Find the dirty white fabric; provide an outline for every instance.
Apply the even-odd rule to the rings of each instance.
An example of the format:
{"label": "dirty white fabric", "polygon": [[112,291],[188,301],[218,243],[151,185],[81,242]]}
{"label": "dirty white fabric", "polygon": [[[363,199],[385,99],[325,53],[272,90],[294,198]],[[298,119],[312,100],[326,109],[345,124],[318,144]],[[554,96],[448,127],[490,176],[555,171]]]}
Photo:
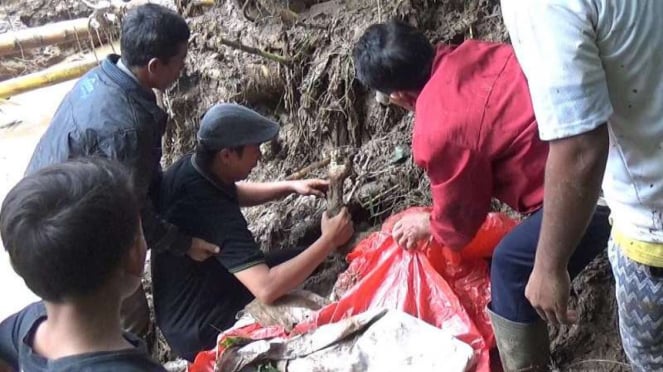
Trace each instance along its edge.
{"label": "dirty white fabric", "polygon": [[278,361],[277,367],[280,371],[295,372],[323,371],[345,372],[357,371],[374,372],[429,371],[462,372],[469,370],[473,364],[473,349],[444,331],[403,312],[392,310],[370,310],[366,312],[333,324],[326,325],[306,334],[289,339],[278,339],[256,341],[242,347],[230,349],[225,351],[216,369],[229,372],[251,370],[251,362],[269,360]]}
{"label": "dirty white fabric", "polygon": [[541,138],[545,140],[555,140],[587,132],[609,122],[611,147],[603,187],[606,199],[613,214],[614,226],[625,235],[649,242],[663,242],[663,34],[661,27],[663,16],[663,0],[502,0],[503,16],[519,61],[528,79]]}

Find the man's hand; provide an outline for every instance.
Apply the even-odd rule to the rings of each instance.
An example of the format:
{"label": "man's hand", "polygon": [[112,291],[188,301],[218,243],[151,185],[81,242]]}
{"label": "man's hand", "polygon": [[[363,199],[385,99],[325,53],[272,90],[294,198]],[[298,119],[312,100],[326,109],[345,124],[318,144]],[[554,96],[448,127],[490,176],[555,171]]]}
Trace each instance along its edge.
{"label": "man's hand", "polygon": [[332,244],[337,248],[346,243],[352,236],[354,232],[353,222],[347,208],[344,207],[335,217],[331,218],[327,217],[327,212],[323,213],[321,224],[322,236],[326,236],[330,239]]}
{"label": "man's hand", "polygon": [[323,197],[324,193],[327,189],[329,185],[329,181],[320,179],[310,179],[304,180],[290,181],[290,185],[293,191],[301,195],[315,195],[319,197]]}
{"label": "man's hand", "polygon": [[197,238],[192,238],[192,242],[191,246],[187,252],[187,255],[191,258],[196,261],[203,261],[210,257],[215,255],[220,252],[220,248],[216,245],[207,242],[207,241]]}
{"label": "man's hand", "polygon": [[415,244],[422,239],[430,237],[430,213],[426,212],[420,212],[422,213],[411,214],[404,217],[395,223],[392,232],[392,236],[399,246],[408,250],[414,248]]}
{"label": "man's hand", "polygon": [[577,319],[576,312],[568,310],[568,303],[570,288],[570,277],[568,271],[564,268],[552,271],[546,271],[535,266],[525,289],[525,295],[540,317],[545,321],[555,324],[563,324],[574,323]]}

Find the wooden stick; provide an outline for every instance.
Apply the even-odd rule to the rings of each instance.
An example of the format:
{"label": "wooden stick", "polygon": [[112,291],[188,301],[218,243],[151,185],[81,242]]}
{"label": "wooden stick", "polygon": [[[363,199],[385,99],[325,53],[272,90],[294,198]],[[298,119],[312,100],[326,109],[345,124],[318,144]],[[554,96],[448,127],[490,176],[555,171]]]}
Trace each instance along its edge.
{"label": "wooden stick", "polygon": [[239,42],[229,40],[219,36],[219,41],[220,43],[235,49],[238,49],[251,54],[257,55],[284,65],[289,67],[292,63],[291,60],[283,56],[267,52],[263,50],[253,47],[245,45]]}
{"label": "wooden stick", "polygon": [[330,218],[335,216],[340,212],[344,205],[343,200],[343,184],[345,179],[350,175],[352,168],[352,157],[347,155],[343,161],[343,154],[341,149],[336,149],[332,155],[332,161],[330,162],[328,172],[330,183],[327,195],[327,214]]}
{"label": "wooden stick", "polygon": [[94,67],[98,65],[98,61],[87,59],[79,61],[54,66],[51,68],[1,82],[0,83],[0,98],[5,98],[38,88],[47,86],[79,77]]}
{"label": "wooden stick", "polygon": [[19,53],[23,50],[72,41],[82,38],[89,38],[93,35],[90,31],[88,18],[77,19],[50,24],[38,27],[19,30],[0,35],[0,56],[10,54]]}
{"label": "wooden stick", "polygon": [[297,171],[286,177],[286,180],[296,180],[301,179],[307,176],[311,172],[325,166],[329,164],[331,160],[330,158],[326,158],[315,162]]}
{"label": "wooden stick", "polygon": [[0,82],[0,99],[5,98],[35,89],[55,84],[72,79],[77,78],[81,76],[91,69],[97,66],[99,62],[97,55],[101,58],[111,52],[112,49],[118,46],[110,45],[99,48],[95,51],[87,54],[82,60],[71,62],[57,64],[47,69],[30,74],[7,80]]}

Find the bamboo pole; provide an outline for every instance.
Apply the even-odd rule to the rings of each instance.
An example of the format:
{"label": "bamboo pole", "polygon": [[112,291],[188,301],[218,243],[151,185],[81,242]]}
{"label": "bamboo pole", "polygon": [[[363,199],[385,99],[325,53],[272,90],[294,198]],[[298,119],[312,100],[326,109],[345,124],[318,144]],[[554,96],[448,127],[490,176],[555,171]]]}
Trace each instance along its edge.
{"label": "bamboo pole", "polygon": [[284,65],[289,67],[292,63],[291,60],[283,56],[267,52],[263,50],[250,46],[245,45],[239,42],[230,40],[222,37],[218,37],[218,41],[222,44],[230,47],[236,49],[268,59]]}
{"label": "bamboo pole", "polygon": [[0,35],[0,56],[10,54],[19,53],[24,50],[81,39],[88,39],[95,33],[90,31],[88,18],[81,18],[72,20],[54,23],[32,28],[18,30],[14,32],[10,32]]}
{"label": "bamboo pole", "polygon": [[2,99],[35,89],[55,84],[79,77],[97,65],[98,61],[94,59],[84,59],[84,60],[56,65],[48,69],[0,82],[0,98]]}
{"label": "bamboo pole", "polygon": [[119,45],[116,43],[111,45],[105,45],[86,55],[82,60],[60,63],[43,70],[34,73],[3,81],[0,82],[0,99],[4,99],[27,91],[48,86],[79,77],[98,65],[99,61],[109,54],[118,49]]}
{"label": "bamboo pole", "polygon": [[311,172],[325,166],[329,164],[332,158],[325,158],[325,159],[315,162],[297,171],[286,177],[286,180],[298,180],[303,178],[307,176]]}
{"label": "bamboo pole", "polygon": [[[95,29],[90,29],[89,18],[79,18],[77,19],[48,24],[42,26],[18,30],[13,32],[8,32],[0,35],[0,56],[20,53],[25,50],[82,39],[94,38],[102,33],[97,33]],[[214,6],[215,0],[193,0],[192,6]],[[105,40],[95,40],[100,43]]]}

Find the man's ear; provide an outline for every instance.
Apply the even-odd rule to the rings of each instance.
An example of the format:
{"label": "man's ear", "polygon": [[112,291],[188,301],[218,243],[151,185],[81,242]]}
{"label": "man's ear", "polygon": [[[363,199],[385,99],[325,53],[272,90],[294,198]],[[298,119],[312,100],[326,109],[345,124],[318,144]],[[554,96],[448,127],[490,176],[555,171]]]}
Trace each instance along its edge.
{"label": "man's ear", "polygon": [[412,103],[416,102],[417,99],[419,94],[417,92],[413,91],[407,91],[403,93],[406,97],[407,96]]}
{"label": "man's ear", "polygon": [[127,253],[126,260],[126,264],[125,268],[128,273],[135,276],[141,277],[144,271],[144,267],[146,258],[147,246],[143,235],[142,226],[139,229],[139,235],[129,249]]}
{"label": "man's ear", "polygon": [[161,61],[157,58],[153,58],[149,60],[147,65],[147,69],[150,74],[157,74],[159,70],[162,66],[161,65]]}
{"label": "man's ear", "polygon": [[403,90],[401,91],[395,91],[391,93],[390,97],[391,99],[404,100],[416,100],[417,96],[417,93],[412,91]]}
{"label": "man's ear", "polygon": [[233,152],[233,151],[227,148],[223,148],[225,149],[221,149],[217,154],[220,160],[225,161],[229,160]]}
{"label": "man's ear", "polygon": [[391,103],[395,104],[407,110],[414,111],[414,104],[416,101],[416,94],[411,93],[407,91],[395,91],[390,94],[389,98]]}

